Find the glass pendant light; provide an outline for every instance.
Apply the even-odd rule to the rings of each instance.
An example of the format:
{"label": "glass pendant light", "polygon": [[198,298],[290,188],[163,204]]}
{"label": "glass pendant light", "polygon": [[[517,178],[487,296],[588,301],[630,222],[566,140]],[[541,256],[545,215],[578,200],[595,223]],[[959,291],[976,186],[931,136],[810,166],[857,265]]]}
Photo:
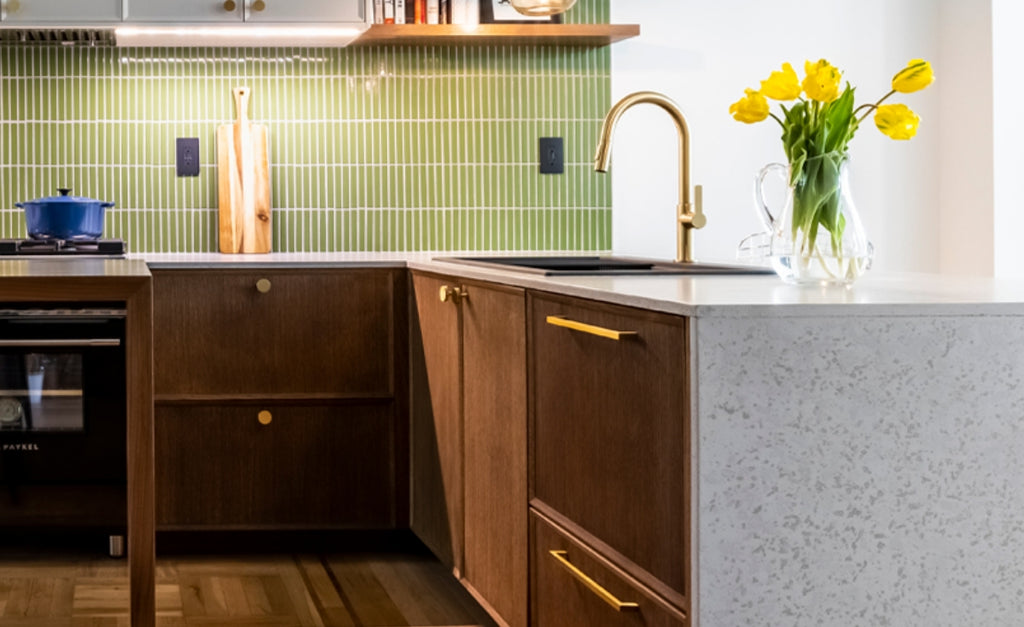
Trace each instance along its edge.
{"label": "glass pendant light", "polygon": [[563,13],[569,9],[575,4],[576,0],[509,0],[513,8],[518,12],[524,15],[534,17],[546,16]]}

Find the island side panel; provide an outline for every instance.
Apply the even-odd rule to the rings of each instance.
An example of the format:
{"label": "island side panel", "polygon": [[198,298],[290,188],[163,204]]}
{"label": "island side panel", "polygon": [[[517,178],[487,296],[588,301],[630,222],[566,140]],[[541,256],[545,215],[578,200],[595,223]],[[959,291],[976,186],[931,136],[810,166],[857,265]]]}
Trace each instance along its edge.
{"label": "island side panel", "polygon": [[699,318],[696,323],[697,413],[697,472],[698,600],[695,626],[758,625],[1012,625],[1024,615],[1024,370],[1024,316],[856,317]]}

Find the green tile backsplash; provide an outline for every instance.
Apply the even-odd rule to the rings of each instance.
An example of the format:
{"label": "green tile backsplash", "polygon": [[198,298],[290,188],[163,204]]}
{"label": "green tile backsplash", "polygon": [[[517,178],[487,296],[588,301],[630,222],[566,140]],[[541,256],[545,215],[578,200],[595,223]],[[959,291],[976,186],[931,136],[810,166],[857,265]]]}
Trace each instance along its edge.
{"label": "green tile backsplash", "polygon": [[[601,121],[610,103],[610,49],[499,45],[486,47],[450,46],[260,49],[195,48],[187,49],[0,47],[0,237],[25,237],[25,221],[13,203],[55,194],[57,187],[70,186],[74,193],[117,203],[108,213],[105,236],[125,238],[134,252],[204,252],[217,250],[217,198],[215,129],[235,118],[231,87],[252,86],[251,119],[268,126],[274,251],[506,251],[609,250],[611,190],[608,178],[592,171],[591,160]],[[564,175],[539,175],[537,164],[537,137],[564,136],[566,165]],[[200,137],[201,176],[177,179],[174,170],[175,137]],[[581,21],[607,21],[606,9],[599,6]]]}

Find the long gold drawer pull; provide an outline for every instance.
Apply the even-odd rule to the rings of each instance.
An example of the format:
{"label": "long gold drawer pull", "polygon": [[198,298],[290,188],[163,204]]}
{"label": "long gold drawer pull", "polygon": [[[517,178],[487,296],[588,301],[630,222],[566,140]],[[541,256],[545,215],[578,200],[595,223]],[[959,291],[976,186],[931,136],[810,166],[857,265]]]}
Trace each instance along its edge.
{"label": "long gold drawer pull", "polygon": [[617,612],[639,610],[639,605],[634,602],[625,602],[621,601],[607,590],[576,567],[567,558],[567,551],[561,550],[550,550],[549,553],[555,559],[577,579],[604,601],[616,610]]}
{"label": "long gold drawer pull", "polygon": [[560,316],[553,315],[546,317],[546,323],[557,326],[614,340],[620,340],[625,337],[637,336],[639,334],[634,331],[622,331],[609,329],[576,321]]}

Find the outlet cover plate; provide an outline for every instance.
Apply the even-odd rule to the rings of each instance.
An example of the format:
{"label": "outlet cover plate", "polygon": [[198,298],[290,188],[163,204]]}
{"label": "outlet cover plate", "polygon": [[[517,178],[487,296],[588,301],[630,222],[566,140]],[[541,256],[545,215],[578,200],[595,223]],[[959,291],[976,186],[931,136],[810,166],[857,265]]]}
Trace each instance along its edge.
{"label": "outlet cover plate", "polygon": [[543,174],[562,174],[564,171],[564,160],[563,137],[539,137],[539,171]]}
{"label": "outlet cover plate", "polygon": [[178,177],[189,177],[198,176],[200,172],[199,151],[199,138],[176,138],[176,173]]}

